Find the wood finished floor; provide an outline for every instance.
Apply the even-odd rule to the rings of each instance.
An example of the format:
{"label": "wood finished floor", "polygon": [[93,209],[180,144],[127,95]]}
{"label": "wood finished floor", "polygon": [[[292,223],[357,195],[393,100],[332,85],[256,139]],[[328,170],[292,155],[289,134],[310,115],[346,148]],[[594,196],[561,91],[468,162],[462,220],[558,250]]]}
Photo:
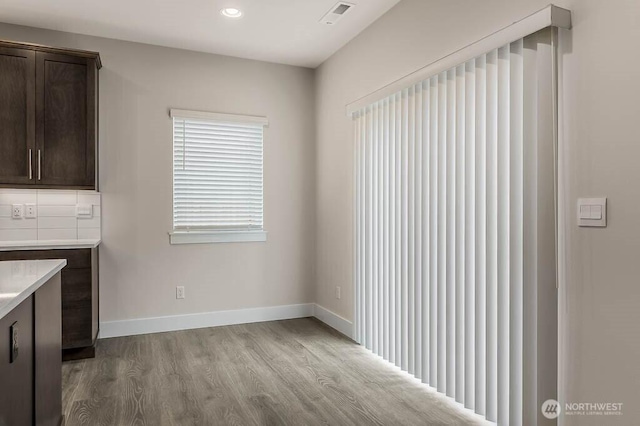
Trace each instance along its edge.
{"label": "wood finished floor", "polygon": [[478,418],[459,409],[439,394],[420,385],[348,339],[314,319],[299,319],[99,340],[96,359],[63,363],[63,406],[66,426],[85,425],[180,425],[459,425],[482,424]]}

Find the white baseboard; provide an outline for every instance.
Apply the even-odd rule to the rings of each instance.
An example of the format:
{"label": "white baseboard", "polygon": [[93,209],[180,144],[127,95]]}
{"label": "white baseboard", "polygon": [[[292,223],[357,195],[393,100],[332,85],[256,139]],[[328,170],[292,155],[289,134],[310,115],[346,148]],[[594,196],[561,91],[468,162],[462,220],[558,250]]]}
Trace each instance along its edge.
{"label": "white baseboard", "polygon": [[182,330],[249,323],[301,318],[314,316],[315,305],[313,303],[303,304],[221,311],[183,315],[104,322],[100,323],[100,333],[99,338],[106,338],[137,335]]}
{"label": "white baseboard", "polygon": [[350,321],[323,307],[317,304],[315,304],[314,316],[324,323],[328,325],[346,336],[352,339],[354,339],[353,323]]}
{"label": "white baseboard", "polygon": [[108,338],[203,328],[230,325],[310,317],[314,316],[324,323],[335,329],[349,338],[353,338],[353,323],[321,306],[313,303],[308,304],[286,305],[270,307],[253,308],[171,316],[101,322],[99,338]]}

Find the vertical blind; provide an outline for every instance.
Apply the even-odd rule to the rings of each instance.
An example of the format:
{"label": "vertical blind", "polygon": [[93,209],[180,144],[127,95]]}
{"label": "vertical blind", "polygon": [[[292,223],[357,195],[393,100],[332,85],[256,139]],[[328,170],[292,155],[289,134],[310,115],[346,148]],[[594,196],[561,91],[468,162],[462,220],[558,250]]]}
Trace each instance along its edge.
{"label": "vertical blind", "polygon": [[553,66],[550,28],[461,64],[358,111],[354,116],[356,155],[356,233],[356,302],[355,329],[357,342],[484,417],[501,425],[542,424],[550,421],[540,415],[540,402],[556,396],[556,312],[554,172]]}
{"label": "vertical blind", "polygon": [[183,117],[173,115],[173,221],[175,230],[261,230],[263,226],[263,123],[228,121],[221,119]]}

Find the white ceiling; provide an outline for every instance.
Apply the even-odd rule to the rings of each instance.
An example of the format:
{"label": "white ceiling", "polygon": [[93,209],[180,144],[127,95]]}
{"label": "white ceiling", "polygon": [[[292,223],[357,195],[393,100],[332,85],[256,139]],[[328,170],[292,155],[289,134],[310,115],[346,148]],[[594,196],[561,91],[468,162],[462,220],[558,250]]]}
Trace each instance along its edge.
{"label": "white ceiling", "polygon": [[[333,26],[320,24],[319,20],[339,0],[2,0],[0,11],[0,21],[10,23],[70,32],[254,59],[310,67],[316,67],[396,4],[400,0],[349,0],[357,5]],[[236,20],[223,17],[219,12],[224,7],[235,7],[243,10],[244,16]]]}

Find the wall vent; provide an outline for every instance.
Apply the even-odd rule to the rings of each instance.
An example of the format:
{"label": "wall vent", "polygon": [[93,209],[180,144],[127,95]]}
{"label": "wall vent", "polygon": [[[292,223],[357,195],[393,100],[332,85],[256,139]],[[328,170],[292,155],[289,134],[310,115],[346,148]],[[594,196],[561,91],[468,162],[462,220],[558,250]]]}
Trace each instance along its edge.
{"label": "wall vent", "polygon": [[355,4],[343,2],[339,2],[332,7],[328,13],[324,15],[320,21],[320,23],[327,25],[332,25],[336,23],[347,13],[355,6]]}

